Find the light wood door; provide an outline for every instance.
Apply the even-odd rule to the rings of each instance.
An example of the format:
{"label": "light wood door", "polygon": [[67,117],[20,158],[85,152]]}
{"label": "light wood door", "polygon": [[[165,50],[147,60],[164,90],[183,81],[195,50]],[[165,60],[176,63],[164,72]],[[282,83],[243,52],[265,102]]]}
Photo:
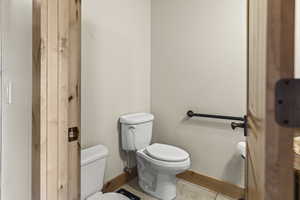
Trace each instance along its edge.
{"label": "light wood door", "polygon": [[293,164],[293,130],[289,128],[284,128],[278,125],[275,120],[275,86],[277,81],[284,78],[294,78],[294,16],[295,4],[294,0],[248,0],[248,21],[249,34],[248,55],[248,127],[247,148],[248,152],[247,157],[247,176],[246,185],[247,189],[246,200],[291,200],[294,198],[293,193],[294,188],[293,183],[294,179]]}

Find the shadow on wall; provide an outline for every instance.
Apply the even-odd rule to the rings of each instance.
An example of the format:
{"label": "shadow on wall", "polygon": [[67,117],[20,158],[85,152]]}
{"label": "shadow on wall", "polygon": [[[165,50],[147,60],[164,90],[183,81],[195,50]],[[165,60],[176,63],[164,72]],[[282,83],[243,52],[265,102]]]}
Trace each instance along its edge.
{"label": "shadow on wall", "polygon": [[237,153],[235,154],[234,154],[225,167],[224,170],[222,177],[223,180],[226,180],[231,182],[232,183],[237,183],[241,182],[242,183],[241,186],[244,187],[243,181],[244,179],[244,170],[238,171],[235,169],[244,169],[244,164],[245,162],[243,158]]}
{"label": "shadow on wall", "polygon": [[[222,170],[219,177],[215,177],[224,181],[231,183],[244,187],[244,173],[245,161],[236,150],[236,141],[231,141],[230,137],[231,138],[235,138],[238,140],[243,134],[243,129],[232,130],[231,134],[231,120],[205,119],[207,118],[196,118],[184,117],[180,122],[176,128],[181,134],[188,126],[201,128],[201,130],[214,129],[216,133],[213,140],[219,137],[218,135],[221,134],[222,136],[217,142],[222,142],[223,138],[228,138],[227,145],[233,145],[230,151],[227,146],[223,147],[221,146],[215,151],[216,155],[224,151],[228,151],[228,157],[220,163],[223,165]],[[192,157],[198,155],[194,152],[190,152]],[[206,164],[199,164],[205,167]],[[212,162],[216,164],[215,160],[210,162]],[[210,173],[206,175],[211,176]],[[209,139],[207,142],[211,142]],[[216,156],[215,159],[219,159]],[[198,169],[193,169],[196,170]]]}

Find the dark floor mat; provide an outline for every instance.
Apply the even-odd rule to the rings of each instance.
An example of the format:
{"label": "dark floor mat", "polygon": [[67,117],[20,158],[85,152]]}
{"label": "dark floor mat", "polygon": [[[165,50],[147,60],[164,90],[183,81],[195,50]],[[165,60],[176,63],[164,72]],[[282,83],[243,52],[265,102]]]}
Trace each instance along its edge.
{"label": "dark floor mat", "polygon": [[116,192],[119,193],[127,197],[131,200],[141,200],[141,198],[124,189],[121,189]]}

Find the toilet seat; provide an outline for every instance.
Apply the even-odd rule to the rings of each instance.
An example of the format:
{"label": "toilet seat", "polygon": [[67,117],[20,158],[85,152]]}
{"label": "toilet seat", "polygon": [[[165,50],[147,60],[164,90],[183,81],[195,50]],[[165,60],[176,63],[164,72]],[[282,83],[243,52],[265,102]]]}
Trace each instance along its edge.
{"label": "toilet seat", "polygon": [[130,199],[123,195],[118,193],[104,193],[104,194],[100,192],[97,193],[93,195],[86,199],[89,200],[130,200]]}
{"label": "toilet seat", "polygon": [[180,162],[188,159],[189,158],[189,154],[185,151],[184,150],[174,146],[170,145],[155,143],[145,148],[145,150],[147,154],[155,159],[163,161],[172,162]]}
{"label": "toilet seat", "polygon": [[189,168],[191,164],[191,161],[189,156],[186,160],[175,162],[160,160],[149,155],[149,154],[146,150],[146,148],[145,148],[138,151],[137,152],[137,156],[145,159],[153,165],[153,167],[155,166],[161,169],[172,170],[185,170]]}

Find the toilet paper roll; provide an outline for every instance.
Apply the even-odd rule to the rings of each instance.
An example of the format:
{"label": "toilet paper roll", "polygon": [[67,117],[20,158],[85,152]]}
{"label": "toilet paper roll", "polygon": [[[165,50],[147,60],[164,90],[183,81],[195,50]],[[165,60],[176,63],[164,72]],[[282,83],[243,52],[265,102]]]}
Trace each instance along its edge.
{"label": "toilet paper roll", "polygon": [[246,158],[246,142],[239,142],[237,145],[237,150],[240,155],[245,158]]}

